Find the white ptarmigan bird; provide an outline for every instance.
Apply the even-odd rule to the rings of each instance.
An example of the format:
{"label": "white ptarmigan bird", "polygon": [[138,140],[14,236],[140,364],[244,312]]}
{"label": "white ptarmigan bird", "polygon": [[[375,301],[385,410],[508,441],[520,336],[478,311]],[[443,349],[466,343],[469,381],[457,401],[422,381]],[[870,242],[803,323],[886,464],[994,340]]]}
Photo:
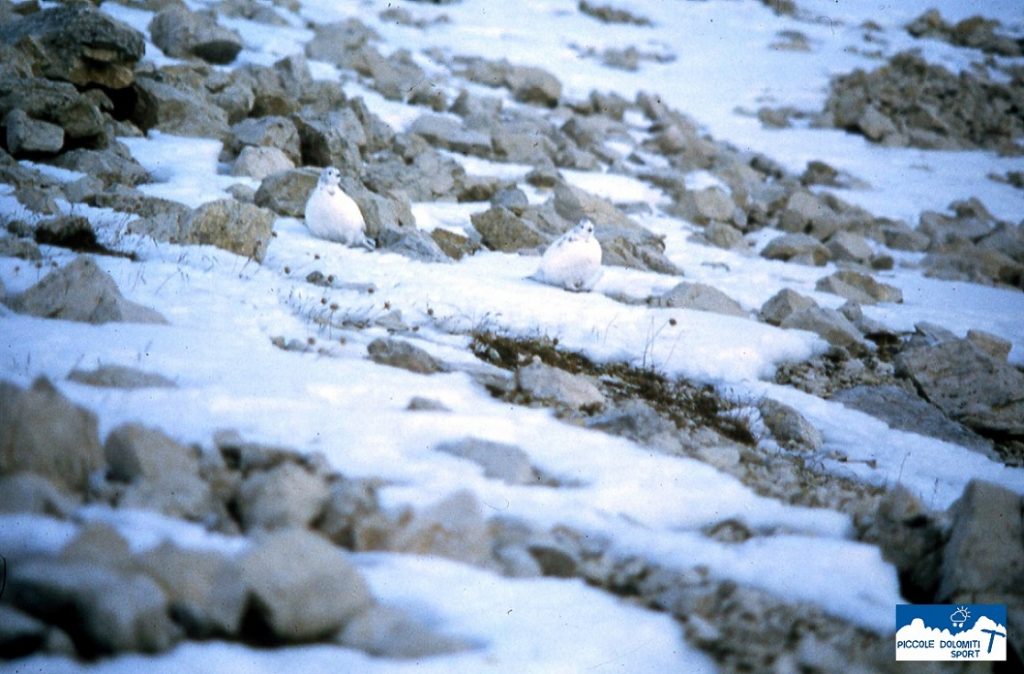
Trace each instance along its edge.
{"label": "white ptarmigan bird", "polygon": [[373,241],[365,235],[365,220],[357,203],[340,187],[340,172],[334,166],[328,166],[322,170],[317,184],[310,194],[306,203],[304,213],[306,226],[312,234],[320,238],[341,243],[350,246],[360,246],[371,250],[375,247]]}
{"label": "white ptarmigan bird", "polygon": [[568,290],[578,292],[591,290],[601,276],[602,249],[594,234],[594,223],[585,217],[575,226],[553,242],[544,252],[537,270],[531,278],[549,284],[563,287]]}

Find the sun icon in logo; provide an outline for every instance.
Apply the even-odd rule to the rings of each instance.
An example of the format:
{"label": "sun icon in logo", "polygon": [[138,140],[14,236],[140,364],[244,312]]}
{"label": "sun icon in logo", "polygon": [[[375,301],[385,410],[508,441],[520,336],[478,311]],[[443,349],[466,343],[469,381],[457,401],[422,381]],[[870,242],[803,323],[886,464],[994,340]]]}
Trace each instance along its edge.
{"label": "sun icon in logo", "polygon": [[971,617],[968,608],[965,606],[958,606],[956,610],[951,614],[950,619],[954,628],[963,628],[966,621]]}

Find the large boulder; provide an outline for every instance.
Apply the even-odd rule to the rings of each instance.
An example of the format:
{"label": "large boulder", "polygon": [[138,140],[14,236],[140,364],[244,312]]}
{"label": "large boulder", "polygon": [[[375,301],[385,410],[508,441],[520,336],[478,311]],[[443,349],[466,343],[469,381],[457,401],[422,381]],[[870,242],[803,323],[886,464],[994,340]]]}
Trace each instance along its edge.
{"label": "large boulder", "polygon": [[243,46],[239,33],[219,25],[214,14],[203,12],[193,12],[183,5],[172,5],[157,14],[150,23],[149,28],[153,42],[169,56],[182,58],[192,56],[198,57],[210,63],[219,64],[227,64],[233,61]]}
{"label": "large boulder", "polygon": [[167,323],[166,319],[154,310],[129,301],[122,296],[113,278],[97,266],[94,260],[87,256],[80,256],[65,267],[52,271],[40,281],[22,293],[8,300],[8,304],[16,311],[36,316],[99,324],[108,322]]}
{"label": "large boulder", "polygon": [[145,52],[145,40],[141,33],[100,11],[90,3],[69,3],[33,13],[23,19],[0,24],[0,42],[17,46],[31,56],[36,74],[52,79],[63,80],[82,87],[97,85],[110,89],[121,89],[130,85],[134,78],[134,68]]}
{"label": "large boulder", "polygon": [[285,529],[265,535],[257,540],[241,560],[241,577],[249,592],[251,619],[270,640],[282,642],[302,642],[323,638],[334,634],[356,615],[371,605],[373,600],[365,581],[343,552],[317,534],[299,529]]}
{"label": "large boulder", "polygon": [[247,530],[260,529],[273,529],[308,526],[320,513],[329,497],[329,489],[323,478],[291,462],[286,462],[270,470],[254,472],[245,479],[239,487],[236,499],[237,507],[242,524]]}
{"label": "large boulder", "polygon": [[683,308],[717,313],[746,318],[748,314],[739,303],[718,289],[703,283],[681,282],[663,294],[651,300],[653,306],[669,308]]}
{"label": "large boulder", "polygon": [[6,129],[6,146],[11,155],[18,156],[45,154],[54,154],[60,150],[64,143],[64,131],[60,126],[29,117],[23,110],[16,109],[9,112],[3,122]]}
{"label": "large boulder", "polygon": [[893,286],[875,281],[871,276],[854,271],[847,270],[836,272],[826,277],[821,278],[816,284],[816,290],[831,293],[862,304],[873,304],[880,302],[902,303],[903,298],[902,291]]}
{"label": "large boulder", "polygon": [[174,82],[170,78],[138,77],[133,86],[136,98],[131,120],[141,129],[147,132],[151,127],[170,134],[194,137],[209,137],[221,139],[227,137],[229,133],[227,113],[209,100],[205,92],[197,88],[192,88],[181,82]]}
{"label": "large boulder", "polygon": [[[38,77],[22,77],[10,75],[0,75],[0,115],[7,116],[18,109],[30,119],[50,123],[62,128],[65,139],[74,141],[76,145],[97,147],[105,144],[106,139],[103,116],[95,102],[80,94],[74,86],[65,82],[53,81]],[[8,135],[12,134],[9,121],[5,121]],[[12,151],[8,138],[8,149]]]}
{"label": "large boulder", "polygon": [[166,595],[152,579],[145,575],[114,570],[102,564],[88,561],[38,559],[11,566],[6,593],[14,605],[29,614],[60,627],[70,635],[79,654],[88,658],[132,651],[161,652],[173,646],[181,637],[181,630],[171,619]]}
{"label": "large boulder", "polygon": [[367,145],[368,137],[356,113],[350,107],[322,112],[305,109],[293,115],[292,119],[297,131],[303,163],[319,166],[327,166],[331,165],[341,168],[355,168],[361,165],[361,150]]}
{"label": "large boulder", "polygon": [[470,437],[456,441],[446,442],[435,447],[436,451],[452,455],[475,463],[482,467],[484,476],[500,480],[509,484],[530,484],[536,482],[536,477],[528,456],[521,448],[512,445]]}
{"label": "large boulder", "polygon": [[183,224],[182,242],[213,245],[228,251],[262,262],[271,239],[274,219],[274,214],[270,211],[255,205],[237,201],[233,199],[224,199],[204,204],[195,210]]}
{"label": "large boulder", "polygon": [[952,418],[983,434],[1017,437],[1024,437],[1024,374],[1014,366],[994,357],[968,339],[955,339],[932,345],[921,346],[903,351],[896,359],[896,373],[909,378],[926,398]]}
{"label": "large boulder", "polygon": [[280,215],[300,218],[304,217],[305,204],[318,181],[319,172],[311,168],[298,168],[272,174],[263,179],[255,195],[255,203],[262,207],[267,208]]}
{"label": "large boulder", "polygon": [[0,381],[0,418],[4,419],[0,427],[0,474],[12,474],[22,472],[38,473],[55,484],[74,490],[83,491],[89,486],[90,474],[104,466],[104,456],[99,442],[97,418],[93,413],[74,404],[65,397],[46,379],[40,378],[28,389],[22,389],[10,383]]}
{"label": "large boulder", "polygon": [[267,116],[258,118],[248,118],[232,126],[230,138],[226,144],[229,151],[234,154],[238,154],[244,148],[248,146],[263,147],[272,147],[282,150],[292,162],[299,163],[302,159],[299,133],[294,123],[286,117],[274,116]]}

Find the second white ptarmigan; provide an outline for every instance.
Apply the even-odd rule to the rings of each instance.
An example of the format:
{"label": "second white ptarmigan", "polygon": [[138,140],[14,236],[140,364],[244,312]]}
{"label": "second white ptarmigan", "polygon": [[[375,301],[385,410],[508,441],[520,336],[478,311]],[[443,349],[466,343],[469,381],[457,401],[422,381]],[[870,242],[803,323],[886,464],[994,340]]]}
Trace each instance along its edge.
{"label": "second white ptarmigan", "polygon": [[306,226],[312,234],[320,238],[341,243],[350,246],[360,246],[371,250],[375,247],[373,241],[365,235],[365,220],[357,203],[340,187],[340,172],[336,168],[329,166],[322,170],[317,185],[312,191],[306,203],[304,213]]}
{"label": "second white ptarmigan", "polygon": [[579,292],[591,290],[601,276],[602,249],[594,234],[594,223],[585,217],[574,227],[553,242],[544,252],[538,269],[531,278],[549,284],[563,287],[570,291]]}

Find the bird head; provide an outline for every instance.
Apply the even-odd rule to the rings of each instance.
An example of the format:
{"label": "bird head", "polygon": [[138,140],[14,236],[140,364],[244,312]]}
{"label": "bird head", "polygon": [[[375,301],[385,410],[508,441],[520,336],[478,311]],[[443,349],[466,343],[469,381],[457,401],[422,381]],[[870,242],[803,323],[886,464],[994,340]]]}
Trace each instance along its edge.
{"label": "bird head", "polygon": [[575,227],[576,232],[585,237],[588,237],[594,235],[594,223],[588,218],[582,218]]}
{"label": "bird head", "polygon": [[341,175],[339,170],[331,165],[322,170],[318,181],[321,186],[336,186],[340,184]]}

